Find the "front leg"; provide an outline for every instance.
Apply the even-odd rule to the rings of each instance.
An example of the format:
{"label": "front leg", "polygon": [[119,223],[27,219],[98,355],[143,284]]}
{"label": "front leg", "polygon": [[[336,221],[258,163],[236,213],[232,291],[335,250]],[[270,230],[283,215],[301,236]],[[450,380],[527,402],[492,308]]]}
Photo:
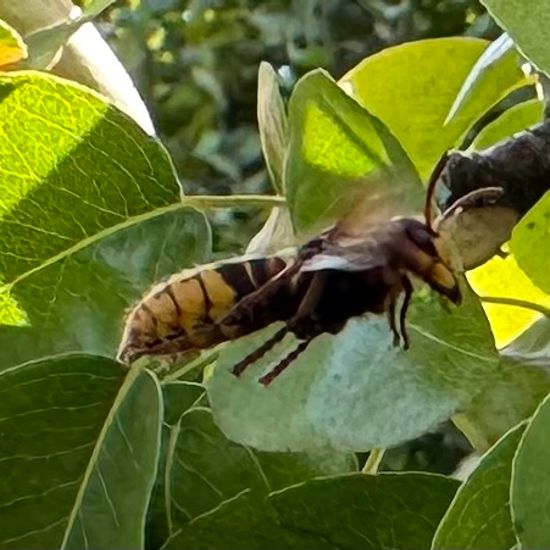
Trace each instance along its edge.
{"label": "front leg", "polygon": [[406,316],[413,292],[413,288],[412,284],[410,280],[407,275],[402,275],[401,279],[401,283],[403,288],[404,293],[404,297],[400,312],[400,329],[403,339],[403,349],[406,350],[409,348],[409,338],[407,333],[406,324]]}

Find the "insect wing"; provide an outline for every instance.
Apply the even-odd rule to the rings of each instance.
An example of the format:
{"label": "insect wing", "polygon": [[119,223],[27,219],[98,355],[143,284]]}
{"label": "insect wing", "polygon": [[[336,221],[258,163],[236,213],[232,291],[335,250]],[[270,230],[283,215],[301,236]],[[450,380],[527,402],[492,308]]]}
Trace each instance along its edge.
{"label": "insect wing", "polygon": [[371,175],[359,182],[348,202],[349,207],[331,230],[326,234],[329,240],[342,243],[345,237],[356,237],[361,238],[368,233],[371,228],[378,226],[396,217],[409,217],[418,214],[422,209],[425,191],[419,180],[406,175],[400,178],[399,174],[389,168],[385,168],[377,176]]}

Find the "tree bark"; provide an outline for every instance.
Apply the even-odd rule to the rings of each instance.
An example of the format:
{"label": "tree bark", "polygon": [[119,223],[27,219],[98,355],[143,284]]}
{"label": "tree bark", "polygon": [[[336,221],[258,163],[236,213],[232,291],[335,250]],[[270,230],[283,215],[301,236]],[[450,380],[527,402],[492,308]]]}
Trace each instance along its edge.
{"label": "tree bark", "polygon": [[442,202],[441,207],[445,210],[457,200],[472,191],[486,187],[503,187],[504,193],[496,204],[513,209],[521,218],[550,188],[550,119],[522,133],[516,135],[486,150],[468,155],[461,153],[452,153],[440,177],[440,182],[449,192]]}

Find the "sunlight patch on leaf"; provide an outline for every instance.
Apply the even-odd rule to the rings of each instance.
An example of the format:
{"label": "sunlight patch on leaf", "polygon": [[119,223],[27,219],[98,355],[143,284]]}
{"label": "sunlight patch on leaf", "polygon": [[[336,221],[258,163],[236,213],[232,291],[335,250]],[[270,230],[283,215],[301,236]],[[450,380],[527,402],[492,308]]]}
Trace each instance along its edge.
{"label": "sunlight patch on leaf", "polygon": [[[496,256],[481,266],[467,273],[468,280],[477,294],[481,296],[489,296],[499,298],[509,298],[520,300],[550,309],[550,296],[535,285],[518,264],[513,254],[509,254],[506,258]],[[539,311],[522,307],[492,303],[483,303],[483,307],[489,319],[497,347],[501,348],[508,344],[543,316]]]}

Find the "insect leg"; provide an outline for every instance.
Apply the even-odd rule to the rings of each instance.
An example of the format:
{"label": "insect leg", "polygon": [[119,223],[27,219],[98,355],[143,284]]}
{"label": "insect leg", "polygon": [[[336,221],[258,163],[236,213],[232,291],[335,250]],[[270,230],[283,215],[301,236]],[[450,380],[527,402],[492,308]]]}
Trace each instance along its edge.
{"label": "insect leg", "polygon": [[502,187],[494,186],[474,190],[468,193],[457,200],[443,212],[435,223],[435,228],[437,232],[438,226],[448,218],[456,213],[460,209],[466,210],[470,208],[481,208],[495,205],[496,202],[504,195],[504,191]]}
{"label": "insect leg", "polygon": [[267,386],[280,374],[294,361],[296,360],[301,353],[305,350],[312,340],[313,339],[310,339],[300,342],[296,349],[291,352],[276,365],[267,373],[258,380],[262,385]]}
{"label": "insect leg", "polygon": [[[234,366],[231,372],[237,377],[241,375],[250,365],[258,360],[266,353],[277,343],[282,340],[287,333],[303,318],[309,316],[322,293],[326,277],[326,274],[317,273],[314,276],[304,296],[299,305],[296,313],[292,320],[289,321],[287,325],[283,327],[270,338],[254,351]],[[279,369],[284,370],[294,359],[292,358],[298,349],[297,357],[305,347],[302,342],[295,351],[290,354],[277,365],[274,370]],[[280,371],[273,375],[269,381],[277,376]]]}
{"label": "insect leg", "polygon": [[392,296],[388,306],[388,312],[387,312],[390,329],[393,335],[393,345],[398,346],[400,342],[400,335],[396,325],[396,304],[397,300],[396,297]]}
{"label": "insect leg", "polygon": [[284,326],[259,347],[235,365],[232,370],[232,374],[238,377],[253,363],[260,359],[266,353],[277,343],[282,340],[289,330],[290,330],[288,326]]}
{"label": "insect leg", "polygon": [[406,328],[406,318],[407,312],[413,292],[413,288],[409,278],[405,275],[401,276],[401,281],[404,293],[404,299],[401,307],[400,314],[400,329],[403,339],[403,349],[409,349],[409,340]]}

